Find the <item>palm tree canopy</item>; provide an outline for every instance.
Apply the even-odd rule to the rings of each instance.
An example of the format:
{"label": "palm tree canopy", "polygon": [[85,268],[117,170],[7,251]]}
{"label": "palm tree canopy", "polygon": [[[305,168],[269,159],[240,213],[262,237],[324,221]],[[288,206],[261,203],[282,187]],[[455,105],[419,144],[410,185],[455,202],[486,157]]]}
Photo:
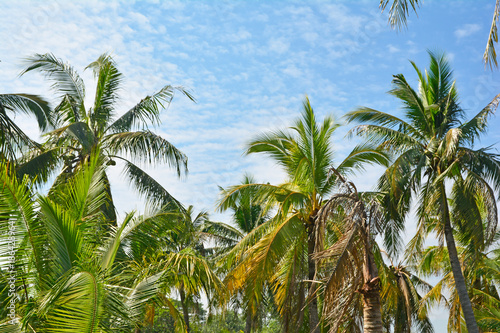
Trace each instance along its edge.
{"label": "palm tree canopy", "polygon": [[[487,149],[473,149],[474,145],[487,130],[487,121],[496,109],[500,100],[500,95],[495,96],[492,102],[467,121],[463,110],[458,103],[458,96],[450,67],[445,56],[429,52],[430,60],[429,70],[422,71],[412,62],[419,79],[419,90],[414,90],[402,74],[394,75],[393,86],[389,93],[402,101],[404,118],[399,118],[390,114],[364,107],[359,108],[346,114],[346,119],[350,122],[361,122],[367,124],[357,126],[350,132],[364,136],[371,142],[393,152],[397,157],[380,182],[381,189],[396,198],[397,207],[402,215],[409,210],[411,193],[420,189],[430,192],[431,181],[440,181],[446,179],[460,179],[456,184],[454,192],[458,200],[467,200],[465,190],[487,193],[489,197],[500,190],[500,165],[498,156]],[[492,237],[495,223],[496,208],[490,204],[490,224],[487,237]],[[462,210],[462,214],[472,215],[476,210]],[[397,244],[387,244],[389,250],[395,251]],[[439,207],[429,203],[425,205],[421,202],[419,207]],[[428,182],[422,184],[423,176],[430,177]],[[420,200],[428,200],[430,196],[421,196]],[[470,206],[456,205],[457,208]],[[497,184],[492,187],[487,184]]]}
{"label": "palm tree canopy", "polygon": [[51,54],[36,54],[26,59],[27,66],[20,75],[37,70],[51,81],[58,103],[54,110],[55,118],[53,122],[55,129],[46,133],[47,140],[45,148],[57,150],[56,159],[64,162],[63,172],[70,173],[97,147],[106,157],[108,165],[114,165],[116,159],[123,161],[127,178],[149,202],[160,207],[170,203],[180,207],[178,202],[136,163],[144,163],[150,164],[163,163],[175,169],[179,176],[183,173],[187,173],[187,157],[170,142],[151,131],[148,127],[160,124],[160,112],[170,104],[177,90],[194,102],[193,96],[184,87],[167,85],[157,92],[144,98],[129,110],[121,114],[115,110],[123,80],[123,76],[117,68],[114,59],[108,54],[104,54],[85,68],[91,70],[97,83],[93,105],[87,109],[85,105],[86,90],[83,80],[70,64],[64,62]]}

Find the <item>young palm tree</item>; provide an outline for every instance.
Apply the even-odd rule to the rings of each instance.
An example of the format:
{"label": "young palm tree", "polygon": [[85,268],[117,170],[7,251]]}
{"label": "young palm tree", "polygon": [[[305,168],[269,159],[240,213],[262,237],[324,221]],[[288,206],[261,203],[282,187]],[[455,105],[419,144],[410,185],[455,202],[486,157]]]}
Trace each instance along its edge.
{"label": "young palm tree", "polygon": [[[255,188],[246,188],[245,190],[239,191],[239,195],[232,198],[234,202],[228,202],[226,206],[232,213],[232,221],[241,233],[235,240],[234,244],[231,244],[229,251],[222,254],[218,260],[219,264],[225,272],[235,267],[240,258],[236,255],[242,252],[242,246],[236,247],[237,243],[246,235],[250,233],[256,228],[265,222],[268,218],[263,204],[257,202],[257,194]],[[251,292],[251,299],[245,299],[243,297],[246,322],[244,333],[250,333],[257,329],[259,316],[258,314],[260,306],[258,298]],[[244,185],[255,184],[255,179],[249,175],[245,175],[241,184]],[[223,197],[227,191],[220,187]],[[242,297],[239,293],[236,298]]]}
{"label": "young palm tree", "polygon": [[[497,214],[496,201],[494,189],[499,189],[500,181],[500,162],[497,156],[486,149],[472,149],[473,145],[486,130],[488,117],[494,112],[500,100],[500,94],[494,100],[469,121],[464,122],[464,111],[460,108],[455,84],[452,80],[452,72],[444,55],[438,55],[430,52],[430,69],[424,73],[412,62],[419,78],[419,88],[416,92],[408,83],[402,74],[394,75],[393,88],[390,93],[402,101],[405,119],[401,119],[395,116],[369,108],[362,107],[345,115],[350,122],[359,121],[367,124],[355,127],[352,131],[367,138],[370,141],[394,153],[398,156],[380,181],[381,192],[390,193],[392,207],[403,215],[408,212],[412,196],[418,194],[417,211],[420,225],[424,225],[430,221],[437,219],[440,239],[445,239],[458,294],[469,332],[478,332],[477,327],[457,252],[453,233],[452,214],[457,214],[462,217],[453,221],[468,221],[463,227],[468,229],[472,237],[492,237],[490,232],[484,229],[479,204],[485,204],[487,208],[487,225],[494,225]],[[446,191],[451,185],[451,192]]]}
{"label": "young palm tree", "polygon": [[140,319],[146,301],[156,296],[158,289],[158,281],[163,273],[134,275],[130,268],[134,264],[123,255],[127,248],[129,238],[137,228],[149,226],[149,231],[165,218],[161,214],[137,217],[132,213],[127,215],[118,228],[103,227],[114,222],[106,220],[100,209],[107,198],[106,188],[103,182],[104,172],[101,155],[97,153],[66,182],[57,185],[50,195],[37,197],[33,194],[27,176],[22,181],[8,175],[8,167],[2,162],[0,166],[0,210],[1,218],[10,222],[1,224],[0,259],[2,272],[6,266],[6,260],[13,255],[15,263],[10,267],[9,273],[13,271],[15,292],[7,301],[17,298],[15,312],[17,323],[10,322],[12,318],[2,318],[0,332],[109,332],[119,330],[131,331]]}
{"label": "young palm tree", "polygon": [[[152,163],[164,163],[176,169],[179,175],[183,172],[187,172],[187,157],[168,141],[149,130],[149,125],[160,124],[160,111],[171,103],[175,90],[179,91],[194,101],[193,97],[184,88],[167,85],[156,93],[143,99],[132,108],[117,118],[116,105],[123,77],[110,55],[104,54],[86,68],[92,70],[97,83],[93,105],[87,109],[85,105],[85,85],[76,71],[68,64],[63,62],[51,54],[37,54],[26,59],[27,66],[20,75],[33,71],[38,71],[54,82],[52,86],[59,100],[54,112],[54,125],[56,129],[46,134],[47,140],[44,146],[46,150],[54,151],[56,158],[64,163],[63,174],[70,174],[88,158],[93,150],[98,146],[108,165],[116,165],[115,159],[124,161],[127,178],[151,204],[156,203],[160,208],[168,203],[179,204],[169,193],[135,163],[139,162]],[[112,208],[107,210],[110,217],[115,217]]]}
{"label": "young palm tree", "polygon": [[[276,215],[255,229],[243,238],[238,249],[246,249],[241,255],[241,260],[226,278],[229,290],[240,290],[247,286],[246,291],[260,298],[266,282],[270,285],[283,320],[285,331],[296,331],[301,329],[308,319],[308,332],[319,332],[320,328],[319,324],[317,282],[321,277],[316,276],[316,262],[311,256],[314,252],[323,250],[322,237],[318,232],[318,212],[334,188],[334,177],[329,177],[330,171],[333,161],[332,134],[338,126],[331,117],[326,117],[322,123],[318,124],[313,110],[307,98],[304,102],[302,115],[288,131],[278,131],[262,135],[249,143],[247,153],[262,153],[271,157],[287,172],[287,181],[281,185],[261,184],[246,184],[234,186],[226,190],[225,196],[220,202],[221,209],[227,209],[239,194],[249,188],[254,188],[258,202],[277,209]],[[387,160],[385,155],[365,146],[355,149],[336,169],[342,174],[348,173],[361,167],[364,162],[381,163]],[[308,308],[308,314],[303,312]]]}

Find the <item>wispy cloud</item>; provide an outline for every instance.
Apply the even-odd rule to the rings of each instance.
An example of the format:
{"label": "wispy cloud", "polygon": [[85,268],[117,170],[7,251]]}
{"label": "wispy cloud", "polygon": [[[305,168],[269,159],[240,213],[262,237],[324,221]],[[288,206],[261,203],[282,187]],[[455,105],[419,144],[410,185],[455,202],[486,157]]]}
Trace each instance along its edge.
{"label": "wispy cloud", "polygon": [[454,33],[457,38],[460,39],[470,36],[480,31],[482,27],[478,24],[465,24],[460,28],[456,29]]}

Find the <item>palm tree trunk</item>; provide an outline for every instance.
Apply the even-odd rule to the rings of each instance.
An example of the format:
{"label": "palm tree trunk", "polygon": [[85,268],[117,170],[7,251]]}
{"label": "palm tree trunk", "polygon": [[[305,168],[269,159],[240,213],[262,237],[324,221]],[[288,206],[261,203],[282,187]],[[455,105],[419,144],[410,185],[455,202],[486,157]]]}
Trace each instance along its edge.
{"label": "palm tree trunk", "polygon": [[245,333],[251,333],[252,329],[252,312],[250,308],[249,307],[246,311],[246,320]]}
{"label": "palm tree trunk", "polygon": [[363,333],[383,333],[383,327],[381,315],[380,290],[379,283],[379,278],[377,277],[365,283],[360,291],[363,296]]}
{"label": "palm tree trunk", "polygon": [[381,313],[380,290],[378,271],[372,251],[369,224],[367,224],[366,229],[363,233],[363,237],[365,237],[365,254],[363,271],[363,275],[365,283],[359,291],[363,296],[363,333],[383,333],[383,326]]}
{"label": "palm tree trunk", "polygon": [[182,283],[179,289],[179,291],[181,300],[181,304],[183,312],[184,321],[186,325],[186,329],[188,333],[192,332],[191,331],[189,323],[189,316],[184,289]]}
{"label": "palm tree trunk", "polygon": [[441,184],[441,190],[443,194],[443,205],[444,211],[442,216],[444,224],[444,233],[448,251],[448,253],[456,288],[466,324],[468,333],[479,333],[479,331],[467,290],[466,283],[462,271],[454,239],[452,227],[451,226],[450,217],[444,184]]}
{"label": "palm tree trunk", "polygon": [[316,283],[314,282],[316,267],[315,261],[313,260],[311,255],[315,252],[315,240],[314,233],[310,232],[308,239],[308,277],[310,281],[309,295],[313,295],[310,302],[308,307],[309,311],[309,325],[311,333],[320,333],[318,309],[316,290],[317,288]]}

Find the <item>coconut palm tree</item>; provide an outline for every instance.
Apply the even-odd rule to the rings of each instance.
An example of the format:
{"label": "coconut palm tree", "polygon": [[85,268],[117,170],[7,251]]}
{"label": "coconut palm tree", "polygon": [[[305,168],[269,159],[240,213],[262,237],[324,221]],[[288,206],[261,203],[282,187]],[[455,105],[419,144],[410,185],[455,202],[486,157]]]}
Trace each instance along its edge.
{"label": "coconut palm tree", "polygon": [[328,269],[329,273],[324,290],[323,319],[329,326],[329,332],[337,332],[346,319],[345,314],[351,307],[357,291],[362,296],[363,304],[363,332],[382,332],[383,327],[381,312],[379,276],[374,254],[374,236],[381,222],[382,215],[375,200],[370,200],[371,194],[360,194],[353,183],[346,181],[344,177],[332,168],[341,187],[321,208],[318,213],[318,230],[328,228],[328,223],[336,232],[336,237],[331,246],[323,251],[315,253],[314,257],[318,260],[330,259],[332,268]]}
{"label": "coconut palm tree", "polygon": [[[225,278],[230,291],[245,289],[247,293],[252,293],[260,299],[265,285],[269,284],[274,293],[276,302],[282,318],[285,332],[298,331],[308,322],[307,331],[320,332],[318,308],[318,280],[316,263],[311,255],[315,252],[323,250],[322,236],[318,231],[318,212],[334,188],[334,177],[329,177],[333,159],[332,134],[338,126],[331,117],[326,117],[322,123],[318,123],[308,99],[304,101],[302,115],[288,131],[281,130],[261,135],[249,143],[246,153],[262,153],[270,157],[285,170],[287,177],[285,183],[279,185],[263,184],[244,184],[228,188],[219,203],[221,209],[228,209],[242,191],[251,188],[255,190],[257,202],[264,203],[268,208],[275,207],[276,215],[256,228],[242,239],[240,249],[245,249],[238,264]],[[367,146],[359,146],[336,168],[341,175],[352,172],[366,163],[383,163],[388,159],[385,155]]]}
{"label": "coconut palm tree", "polygon": [[[499,291],[497,285],[498,277],[498,253],[490,250],[496,242],[498,237],[482,240],[486,244],[478,244],[477,238],[470,237],[469,232],[459,227],[455,232],[458,244],[457,250],[471,297],[471,301],[479,326],[485,333],[493,328],[489,325],[495,322],[495,315],[490,311],[495,299],[499,299]],[[434,275],[442,278],[430,292],[426,295],[424,299],[434,299],[436,293],[440,293],[442,289],[447,289],[449,296],[445,303],[449,310],[448,331],[463,332],[464,324],[459,297],[455,286],[447,249],[442,246],[429,246],[415,258],[421,274],[428,276]],[[437,224],[428,226],[430,230],[435,231]],[[496,318],[498,324],[500,318]],[[487,219],[483,219],[486,224]]]}
{"label": "coconut palm tree", "polygon": [[[138,275],[145,271],[150,271],[154,274],[164,271],[165,273],[159,281],[162,297],[172,297],[173,293],[178,293],[184,326],[187,332],[191,332],[190,308],[196,310],[201,294],[205,294],[209,301],[209,306],[213,306],[214,302],[226,299],[224,287],[215,270],[211,257],[217,255],[220,249],[233,242],[234,233],[239,234],[235,229],[223,223],[210,221],[208,213],[203,211],[196,214],[192,205],[184,209],[166,207],[169,211],[164,214],[172,227],[157,228],[153,231],[147,229],[138,233],[138,240],[131,235],[128,255],[132,261],[136,263],[135,269]],[[154,304],[150,303],[151,309],[154,309]],[[208,243],[215,247],[207,247]]]}
{"label": "coconut palm tree", "polygon": [[[51,54],[36,54],[26,59],[27,67],[22,71],[21,75],[34,71],[40,72],[53,82],[52,87],[57,95],[58,103],[54,110],[55,117],[54,122],[55,130],[46,133],[47,141],[44,145],[45,149],[54,152],[57,160],[63,163],[62,176],[69,175],[85,161],[96,148],[104,155],[107,165],[114,166],[117,160],[124,162],[124,169],[128,179],[148,201],[161,207],[169,203],[178,206],[178,202],[150,176],[135,163],[139,162],[150,163],[164,163],[176,169],[179,175],[183,172],[187,172],[187,157],[169,142],[149,129],[149,125],[158,125],[160,121],[160,111],[171,103],[175,91],[179,91],[194,101],[190,93],[183,88],[167,85],[151,96],[146,96],[131,109],[120,115],[116,107],[123,78],[111,56],[105,53],[85,68],[92,70],[97,83],[93,105],[88,109],[85,104],[85,84],[73,67]],[[113,207],[107,207],[107,213],[111,220],[115,218]],[[112,206],[112,200],[107,204]]]}
{"label": "coconut palm tree", "polygon": [[107,199],[107,193],[103,180],[105,167],[101,154],[95,152],[85,165],[75,172],[73,177],[64,183],[57,184],[48,196],[35,196],[31,189],[29,177],[22,180],[9,176],[7,164],[1,163],[0,215],[9,223],[1,223],[0,256],[2,278],[13,277],[12,297],[1,302],[15,300],[15,322],[10,318],[2,318],[0,332],[109,332],[119,330],[131,331],[140,320],[146,302],[156,296],[158,291],[158,281],[165,272],[135,274],[131,268],[133,264],[124,254],[129,246],[129,238],[139,228],[148,228],[150,234],[158,224],[172,228],[162,214],[147,216],[135,216],[129,213],[118,227],[104,227],[115,222],[106,220],[100,208]]}
{"label": "coconut palm tree", "polygon": [[[394,332],[409,333],[414,331],[425,333],[433,333],[434,329],[428,315],[429,302],[423,303],[424,296],[431,291],[433,287],[413,273],[415,269],[400,262],[396,265],[390,259],[391,265],[382,265],[381,274],[381,282],[382,288],[381,292],[383,320],[386,332]],[[438,294],[436,298],[443,299],[442,295]]]}
{"label": "coconut palm tree", "polygon": [[[462,227],[467,228],[473,238],[492,237],[491,227],[484,229],[479,204],[485,204],[488,212],[486,217],[489,227],[496,224],[497,209],[494,189],[498,189],[500,184],[500,160],[487,149],[473,149],[473,145],[486,130],[488,117],[494,112],[500,100],[500,95],[495,96],[494,100],[469,121],[464,121],[464,112],[458,103],[458,97],[449,64],[444,55],[438,55],[430,52],[430,69],[424,73],[412,62],[419,78],[419,88],[416,92],[408,83],[402,74],[394,75],[393,88],[389,93],[402,101],[405,120],[389,114],[365,107],[350,112],[345,116],[349,122],[359,121],[365,124],[356,127],[351,131],[396,154],[396,159],[386,171],[379,184],[381,191],[389,194],[391,199],[388,208],[398,211],[403,215],[409,212],[412,195],[418,195],[417,212],[420,226],[436,219],[439,223],[439,238],[446,241],[456,287],[469,332],[478,332],[465,280],[462,272],[453,234],[454,222],[467,221]],[[452,220],[453,214],[461,216]]]}

